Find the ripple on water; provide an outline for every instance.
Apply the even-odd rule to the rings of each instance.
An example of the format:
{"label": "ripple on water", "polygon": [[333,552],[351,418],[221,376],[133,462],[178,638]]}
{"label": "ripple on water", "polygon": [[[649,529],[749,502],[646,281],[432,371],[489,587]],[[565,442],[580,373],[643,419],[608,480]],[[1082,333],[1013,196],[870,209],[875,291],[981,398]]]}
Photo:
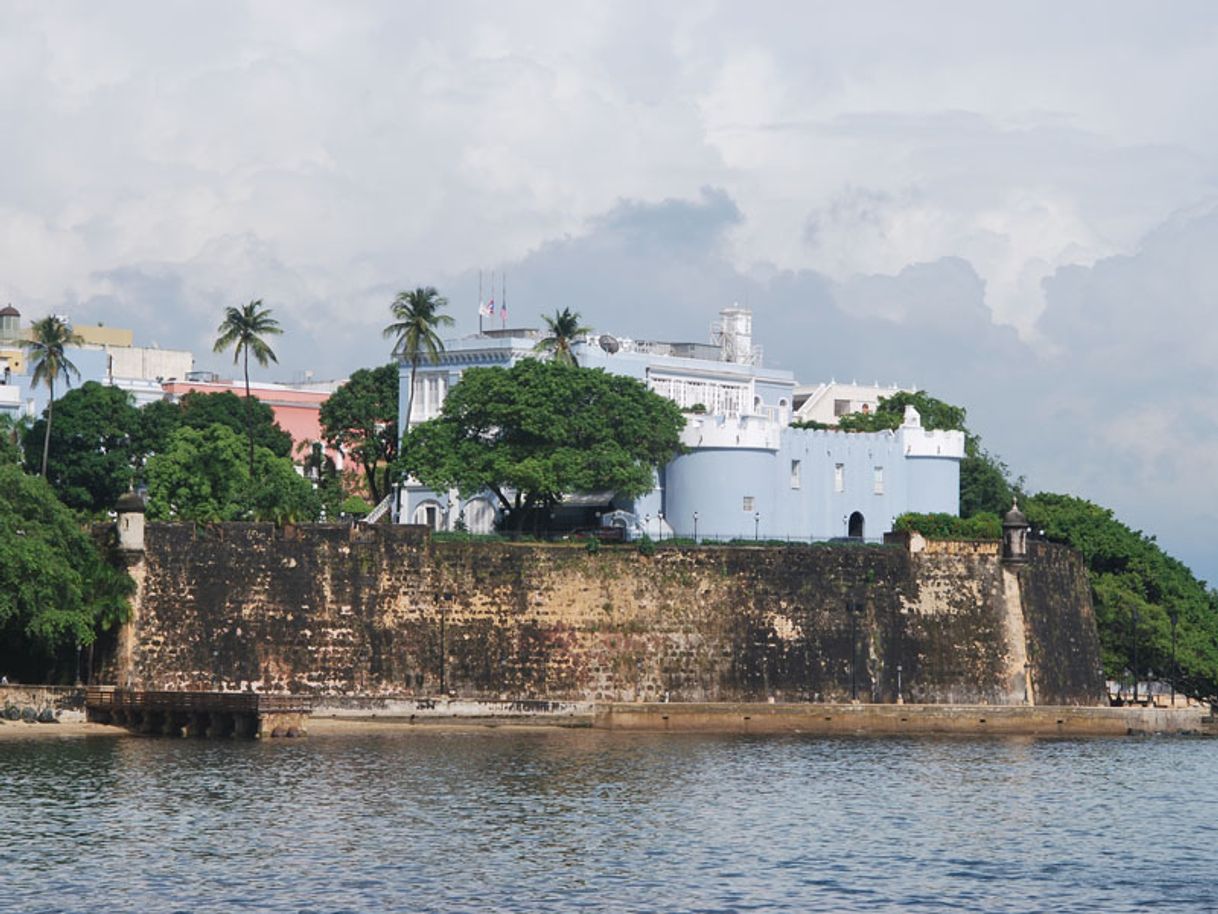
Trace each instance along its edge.
{"label": "ripple on water", "polygon": [[288,744],[125,739],[0,743],[0,831],[5,841],[0,911],[467,911],[1099,910],[1212,910],[1218,887],[1209,852],[1218,824],[1218,765],[1210,742],[1183,740],[1043,741],[1029,740],[890,740],[682,736],[500,729],[483,732],[419,732],[361,737],[328,737]]}

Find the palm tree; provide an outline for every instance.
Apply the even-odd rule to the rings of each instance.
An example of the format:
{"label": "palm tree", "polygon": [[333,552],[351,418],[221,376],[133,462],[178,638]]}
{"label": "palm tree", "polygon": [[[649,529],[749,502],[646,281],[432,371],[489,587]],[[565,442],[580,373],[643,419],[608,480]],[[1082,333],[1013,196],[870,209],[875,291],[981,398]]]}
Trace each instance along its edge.
{"label": "palm tree", "polygon": [[79,378],[79,372],[65,354],[65,348],[72,345],[80,345],[83,341],[67,322],[53,315],[37,321],[31,326],[31,338],[22,342],[34,367],[32,381],[35,386],[42,381],[46,382],[49,392],[41,469],[41,475],[46,478],[53,411],[55,381],[62,374],[70,387],[73,373]]}
{"label": "palm tree", "polygon": [[571,347],[576,339],[590,332],[591,328],[581,325],[579,312],[572,313],[567,307],[560,312],[556,310],[553,318],[542,315],[543,320],[548,324],[549,335],[541,340],[535,345],[534,350],[540,352],[551,352],[555,362],[576,367],[577,361]]}
{"label": "palm tree", "polygon": [[396,338],[393,354],[409,361],[411,365],[410,383],[407,398],[404,427],[399,430],[402,436],[409,430],[417,365],[424,355],[433,363],[444,350],[443,342],[436,332],[438,328],[454,324],[452,316],[437,313],[449,303],[434,287],[428,286],[399,292],[390,307],[396,321],[383,329],[384,338]]}
{"label": "palm tree", "polygon": [[217,353],[234,346],[234,364],[243,356],[246,405],[246,421],[249,446],[249,464],[251,481],[254,476],[254,448],[248,364],[251,351],[259,364],[264,367],[270,362],[277,362],[277,357],[268,344],[262,339],[262,335],[277,335],[283,332],[277,321],[270,316],[271,310],[263,307],[261,299],[250,302],[240,308],[230,307],[226,309],[224,320],[217,329],[219,335],[212,350]]}

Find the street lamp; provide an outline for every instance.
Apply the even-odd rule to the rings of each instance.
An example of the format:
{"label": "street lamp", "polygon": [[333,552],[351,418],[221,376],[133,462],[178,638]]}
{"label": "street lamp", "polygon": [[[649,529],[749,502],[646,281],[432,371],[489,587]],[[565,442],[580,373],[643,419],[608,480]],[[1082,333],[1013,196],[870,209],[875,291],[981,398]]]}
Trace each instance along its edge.
{"label": "street lamp", "polygon": [[698,519],[699,515],[696,509],[693,513],[693,534],[694,544],[697,545],[698,541],[698,534],[697,530],[698,524]]}
{"label": "street lamp", "polygon": [[650,512],[645,513],[644,536],[650,537]]}
{"label": "street lamp", "polygon": [[1176,682],[1178,674],[1177,657],[1176,653],[1177,647],[1177,628],[1179,616],[1178,609],[1173,607],[1169,612],[1172,639],[1171,644],[1172,674],[1171,672],[1171,706],[1174,710],[1175,704]]}
{"label": "street lamp", "polygon": [[759,512],[755,512],[755,542],[759,541],[759,526],[760,514]]}
{"label": "street lamp", "polygon": [[661,543],[663,539],[664,514],[661,510],[657,515],[658,519],[658,537]]}
{"label": "street lamp", "polygon": [[1131,609],[1132,633],[1133,700],[1135,706],[1138,702],[1138,681],[1139,675],[1138,671],[1139,667],[1138,660],[1138,628],[1139,618],[1136,606]]}
{"label": "street lamp", "polygon": [[901,664],[897,664],[896,671],[897,669],[897,689],[896,704],[903,704],[902,679],[902,674],[903,668]]}

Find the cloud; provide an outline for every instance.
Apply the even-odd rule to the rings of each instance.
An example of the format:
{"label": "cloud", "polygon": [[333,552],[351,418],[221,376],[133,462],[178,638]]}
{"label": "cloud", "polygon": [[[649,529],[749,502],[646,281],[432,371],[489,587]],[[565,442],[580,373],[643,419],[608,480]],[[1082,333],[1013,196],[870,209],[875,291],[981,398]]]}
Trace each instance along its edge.
{"label": "cloud", "polygon": [[978,431],[1037,487],[1071,489],[1107,502],[1185,553],[1213,526],[1213,325],[1217,120],[1197,115],[1218,106],[1218,13],[1210,3],[1082,2],[1063,18],[1059,4],[837,4],[555,4],[237,2],[209,8],[173,3],[69,7],[41,3],[0,7],[0,111],[10,128],[0,152],[0,297],[32,315],[54,311],[136,328],[139,340],[193,349],[202,367],[224,367],[209,345],[223,307],[261,297],[289,331],[280,343],[281,378],[306,368],[334,377],[388,357],[380,332],[397,289],[432,283],[448,295],[463,330],[475,327],[479,269],[507,274],[513,323],[566,305],[615,334],[702,339],[717,309],[737,301],[753,308],[769,360],[811,381],[830,376],[919,384],[967,406]]}

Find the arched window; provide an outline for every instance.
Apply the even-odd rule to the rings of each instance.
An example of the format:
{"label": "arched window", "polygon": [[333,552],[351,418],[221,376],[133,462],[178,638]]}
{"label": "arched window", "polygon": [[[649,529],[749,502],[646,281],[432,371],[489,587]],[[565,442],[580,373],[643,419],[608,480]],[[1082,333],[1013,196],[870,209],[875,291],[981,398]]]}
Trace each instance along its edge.
{"label": "arched window", "polygon": [[848,536],[852,538],[864,539],[864,535],[865,523],[863,514],[855,510],[850,516],[848,523]]}

